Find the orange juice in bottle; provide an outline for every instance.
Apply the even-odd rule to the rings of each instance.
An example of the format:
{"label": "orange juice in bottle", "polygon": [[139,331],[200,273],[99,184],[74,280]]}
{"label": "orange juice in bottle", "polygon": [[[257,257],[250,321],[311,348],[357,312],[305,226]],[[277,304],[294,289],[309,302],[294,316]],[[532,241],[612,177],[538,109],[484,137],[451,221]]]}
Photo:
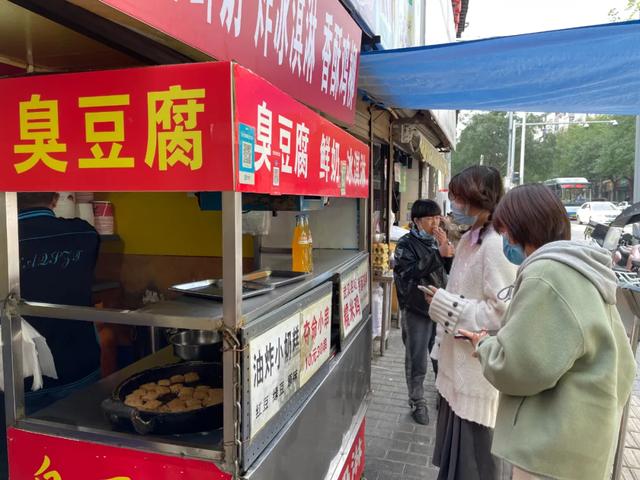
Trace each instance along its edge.
{"label": "orange juice in bottle", "polygon": [[304,215],[304,225],[306,234],[306,238],[307,266],[307,272],[313,272],[313,243],[312,236],[310,228],[309,219],[307,215]]}
{"label": "orange juice in bottle", "polygon": [[307,244],[306,233],[304,227],[304,221],[302,215],[296,215],[296,225],[294,229],[291,246],[292,250],[292,270],[298,272],[307,272]]}

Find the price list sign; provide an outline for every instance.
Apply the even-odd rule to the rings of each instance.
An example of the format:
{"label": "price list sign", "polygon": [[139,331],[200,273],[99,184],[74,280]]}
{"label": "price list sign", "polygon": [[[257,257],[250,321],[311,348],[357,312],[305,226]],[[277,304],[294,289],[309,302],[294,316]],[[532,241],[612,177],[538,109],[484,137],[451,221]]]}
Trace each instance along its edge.
{"label": "price list sign", "polygon": [[280,409],[295,393],[299,389],[300,383],[300,311],[293,315],[268,331],[250,341],[249,346],[250,365],[251,433],[252,438]]}
{"label": "price list sign", "polygon": [[369,273],[368,262],[364,261],[358,267],[344,275],[341,280],[340,289],[340,297],[341,335],[344,340],[363,319],[363,313],[369,305]]}

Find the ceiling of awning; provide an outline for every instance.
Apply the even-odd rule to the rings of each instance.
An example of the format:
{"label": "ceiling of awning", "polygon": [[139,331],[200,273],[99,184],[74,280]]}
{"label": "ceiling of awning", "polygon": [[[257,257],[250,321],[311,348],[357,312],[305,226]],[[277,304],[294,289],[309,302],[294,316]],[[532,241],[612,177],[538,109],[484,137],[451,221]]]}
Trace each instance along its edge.
{"label": "ceiling of awning", "polygon": [[359,75],[359,88],[387,107],[415,109],[460,109],[506,111],[594,113],[632,115],[640,114],[640,21],[626,22],[482,40],[404,49],[367,52],[361,56]]}
{"label": "ceiling of awning", "polygon": [[129,66],[141,64],[139,61],[101,43],[6,0],[0,0],[0,76],[18,74],[26,71],[49,72]]}

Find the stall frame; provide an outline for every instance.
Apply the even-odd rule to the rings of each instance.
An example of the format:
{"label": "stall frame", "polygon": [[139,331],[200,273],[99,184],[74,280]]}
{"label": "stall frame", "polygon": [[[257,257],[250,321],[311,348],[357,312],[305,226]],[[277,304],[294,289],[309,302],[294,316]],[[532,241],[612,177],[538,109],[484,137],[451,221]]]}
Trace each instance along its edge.
{"label": "stall frame", "polygon": [[[214,315],[196,310],[184,310],[181,305],[169,302],[136,311],[57,305],[25,301],[20,298],[17,192],[4,192],[0,198],[0,220],[2,224],[0,239],[0,294],[3,298],[1,312],[7,425],[27,432],[155,453],[211,461],[235,478],[260,478],[260,464],[270,464],[266,457],[283,438],[285,426],[291,428],[295,418],[309,412],[307,408],[331,373],[340,368],[342,356],[347,346],[359,342],[359,368],[368,380],[370,372],[370,311],[363,312],[363,321],[347,338],[343,338],[333,366],[324,365],[309,383],[306,395],[300,395],[295,407],[282,413],[269,435],[272,439],[260,449],[247,450],[243,444],[243,400],[242,329],[251,328],[250,319],[256,311],[243,310],[242,291],[242,224],[242,192],[222,191],[223,298],[221,311]],[[23,377],[21,316],[35,316],[83,321],[158,327],[174,327],[221,331],[224,345],[223,360],[224,415],[222,451],[155,440],[122,433],[34,418],[25,416]],[[362,253],[368,251],[368,198],[359,198],[357,212],[358,250],[344,252],[347,258],[305,284],[307,290],[331,279],[339,267],[346,268],[358,259],[368,263],[368,257]],[[328,467],[327,478],[337,478],[343,468],[340,462],[346,460],[344,449],[346,440],[353,438],[363,422],[369,383],[365,381],[354,400],[358,402],[356,413],[343,436],[340,448]],[[237,164],[237,144],[233,145],[233,164]],[[367,290],[370,297],[370,275]],[[262,304],[262,310],[268,310],[267,304]]]}

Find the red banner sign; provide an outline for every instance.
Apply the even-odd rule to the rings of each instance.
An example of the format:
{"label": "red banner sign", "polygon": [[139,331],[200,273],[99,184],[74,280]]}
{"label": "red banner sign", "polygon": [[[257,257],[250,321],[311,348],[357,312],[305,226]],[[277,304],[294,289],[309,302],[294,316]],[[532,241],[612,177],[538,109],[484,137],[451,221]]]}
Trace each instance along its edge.
{"label": "red banner sign", "polygon": [[369,197],[369,150],[367,146],[330,122],[242,67],[236,66],[235,75],[235,125],[239,145],[237,173],[237,191],[279,194],[300,194],[357,197]]}
{"label": "red banner sign", "polygon": [[361,478],[364,471],[365,463],[365,421],[364,418],[359,429],[356,437],[351,447],[350,451],[339,478],[339,480],[358,480]]}
{"label": "red banner sign", "polygon": [[353,122],[356,102],[356,87],[361,31],[338,0],[102,0],[100,1],[219,60],[234,60],[249,68],[296,98],[348,123]]}
{"label": "red banner sign", "polygon": [[147,453],[135,450],[107,446],[32,433],[10,427],[8,431],[8,447],[10,471],[10,478],[18,480],[174,480],[178,479],[191,480],[231,480],[231,475],[223,472],[212,463],[178,457]]}
{"label": "red banner sign", "polygon": [[14,78],[0,81],[2,96],[0,100],[0,191],[115,191],[123,190],[144,191],[159,191],[232,190],[231,76],[229,63],[205,63],[95,72]]}
{"label": "red banner sign", "polygon": [[[248,70],[227,62],[206,63],[30,77],[0,80],[0,115],[4,122],[0,134],[0,191],[237,191],[276,194],[295,194],[368,197],[368,147]],[[234,92],[236,100],[235,119],[232,109]]]}

